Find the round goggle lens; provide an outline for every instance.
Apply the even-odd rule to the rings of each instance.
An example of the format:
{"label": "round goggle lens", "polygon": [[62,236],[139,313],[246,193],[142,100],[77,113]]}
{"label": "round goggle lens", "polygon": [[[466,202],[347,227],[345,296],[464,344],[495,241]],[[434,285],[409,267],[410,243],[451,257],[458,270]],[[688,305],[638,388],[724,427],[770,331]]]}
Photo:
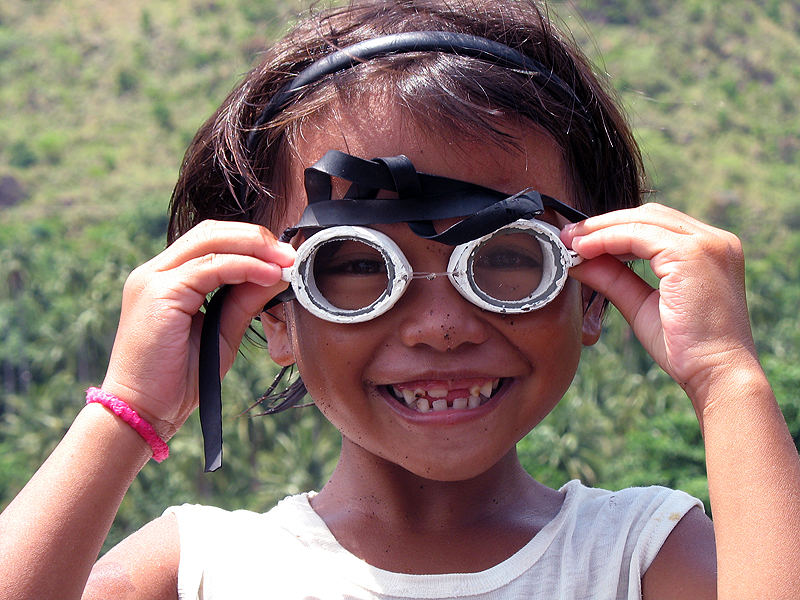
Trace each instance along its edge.
{"label": "round goggle lens", "polygon": [[542,280],[544,259],[541,243],[532,232],[523,232],[511,230],[507,232],[501,232],[487,240],[474,250],[471,261],[471,269],[474,283],[486,296],[503,301],[520,301],[529,298],[538,288]]}
{"label": "round goggle lens", "polygon": [[331,305],[344,310],[358,310],[371,305],[385,293],[389,284],[386,260],[380,250],[364,242],[351,239],[332,239],[319,246],[314,255],[312,268],[315,285],[319,292]]}

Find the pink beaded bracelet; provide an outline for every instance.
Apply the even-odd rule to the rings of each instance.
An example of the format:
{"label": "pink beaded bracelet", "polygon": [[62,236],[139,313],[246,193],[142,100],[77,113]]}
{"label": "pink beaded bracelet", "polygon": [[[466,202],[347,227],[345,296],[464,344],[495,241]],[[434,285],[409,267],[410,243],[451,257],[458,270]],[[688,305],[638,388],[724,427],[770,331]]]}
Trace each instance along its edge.
{"label": "pink beaded bracelet", "polygon": [[167,445],[156,432],[152,425],[144,419],[124,401],[117,397],[96,387],[87,389],[86,398],[86,404],[99,403],[120,418],[137,432],[151,447],[153,454],[152,458],[157,462],[163,461],[170,453]]}

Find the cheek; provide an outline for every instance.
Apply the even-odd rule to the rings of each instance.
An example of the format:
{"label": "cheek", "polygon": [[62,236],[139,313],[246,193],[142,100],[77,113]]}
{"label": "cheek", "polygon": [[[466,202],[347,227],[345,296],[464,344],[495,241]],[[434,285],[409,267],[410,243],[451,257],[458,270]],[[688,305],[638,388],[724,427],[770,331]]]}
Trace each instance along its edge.
{"label": "cheek", "polygon": [[560,358],[563,362],[563,372],[567,374],[571,373],[564,389],[570,384],[578,365],[583,346],[582,342],[583,336],[583,304],[580,284],[576,280],[569,279],[564,289],[554,304],[559,303],[555,308],[558,316],[554,316],[554,323],[558,330],[551,335],[563,338],[558,346]]}
{"label": "cheek", "polygon": [[553,373],[563,373],[563,379],[560,383],[562,396],[571,384],[578,367],[583,346],[583,306],[581,286],[577,281],[569,279],[564,289],[557,300],[559,304],[558,317],[554,318],[558,331],[554,331],[552,339],[562,338],[561,343],[556,345],[558,356],[554,356],[554,360],[558,362],[553,368]]}
{"label": "cheek", "polygon": [[321,407],[331,404],[334,398],[350,393],[361,387],[361,373],[371,351],[365,342],[370,336],[357,335],[356,325],[338,325],[316,318],[303,309],[293,306],[289,313],[289,331],[290,339],[300,374],[310,394]]}
{"label": "cheek", "polygon": [[515,327],[529,329],[528,333],[522,339],[543,344],[556,346],[575,342],[579,349],[582,334],[583,318],[583,304],[580,283],[572,279],[568,279],[561,293],[550,304],[531,313],[506,315],[502,317],[506,324]]}
{"label": "cheek", "polygon": [[381,452],[382,444],[374,432],[383,431],[380,416],[370,402],[364,386],[363,375],[376,351],[374,340],[379,337],[373,333],[358,333],[359,325],[339,325],[320,320],[301,309],[294,309],[290,318],[290,334],[299,372],[314,403],[324,416],[344,437],[360,446],[369,448],[376,454]]}
{"label": "cheek", "polygon": [[509,328],[506,337],[514,342],[518,350],[530,360],[534,371],[548,376],[535,379],[539,385],[547,385],[563,394],[570,385],[576,371],[582,349],[583,310],[580,283],[570,279],[556,299],[545,307],[526,315],[511,315],[504,317],[504,324]]}
{"label": "cheek", "polygon": [[565,322],[564,325],[569,330],[570,334],[578,343],[580,349],[583,327],[583,310],[582,285],[577,281],[571,278],[567,280],[565,287],[560,296],[564,303]]}

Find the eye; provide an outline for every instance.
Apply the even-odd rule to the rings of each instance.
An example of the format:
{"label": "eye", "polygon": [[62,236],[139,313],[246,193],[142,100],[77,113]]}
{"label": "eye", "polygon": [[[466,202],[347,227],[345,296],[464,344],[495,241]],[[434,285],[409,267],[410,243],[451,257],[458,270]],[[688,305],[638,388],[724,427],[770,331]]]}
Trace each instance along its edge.
{"label": "eye", "polygon": [[386,274],[386,267],[384,262],[369,258],[338,258],[319,266],[325,274],[332,275],[351,275],[358,276],[382,274]]}
{"label": "eye", "polygon": [[535,269],[541,267],[541,254],[533,254],[521,251],[517,248],[507,248],[497,247],[481,253],[476,257],[475,264],[477,267],[495,269]]}
{"label": "eye", "polygon": [[381,252],[369,245],[356,240],[333,240],[319,248],[315,258],[313,272],[316,286],[320,293],[330,304],[341,309],[352,310],[368,307],[386,292],[388,281],[387,266]]}
{"label": "eye", "polygon": [[315,273],[321,276],[355,276],[386,275],[386,265],[382,254],[377,250],[369,245],[354,241],[337,241],[326,244],[318,250],[315,260]]}
{"label": "eye", "polygon": [[473,260],[474,268],[480,269],[503,270],[529,270],[541,268],[543,259],[542,248],[539,242],[535,237],[525,233],[511,231],[507,233],[502,233],[491,238],[484,243],[476,250]]}

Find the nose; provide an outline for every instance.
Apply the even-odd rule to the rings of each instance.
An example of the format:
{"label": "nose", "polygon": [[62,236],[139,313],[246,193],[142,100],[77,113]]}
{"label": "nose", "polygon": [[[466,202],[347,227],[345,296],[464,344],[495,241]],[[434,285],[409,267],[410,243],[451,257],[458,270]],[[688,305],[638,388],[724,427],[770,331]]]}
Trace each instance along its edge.
{"label": "nose", "polygon": [[453,286],[447,277],[438,277],[432,280],[424,279],[412,281],[400,302],[395,308],[402,316],[399,328],[400,340],[409,347],[426,346],[441,352],[453,351],[464,345],[476,345],[485,342],[490,334],[489,324],[484,320],[481,310],[465,300]]}

